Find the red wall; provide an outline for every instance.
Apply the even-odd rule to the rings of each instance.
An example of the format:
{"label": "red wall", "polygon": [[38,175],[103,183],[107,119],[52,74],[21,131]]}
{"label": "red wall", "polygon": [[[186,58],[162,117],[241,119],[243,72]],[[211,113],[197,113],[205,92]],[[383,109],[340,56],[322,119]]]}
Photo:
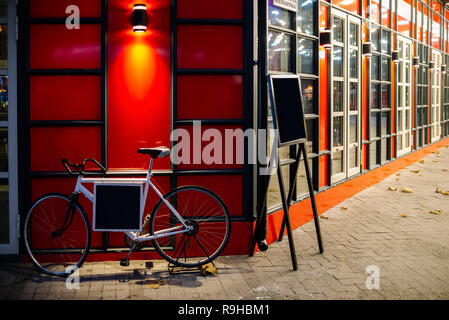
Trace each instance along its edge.
{"label": "red wall", "polygon": [[[147,165],[147,158],[136,153],[137,149],[143,147],[170,146],[170,39],[170,0],[139,1],[146,4],[150,22],[149,29],[146,33],[133,33],[129,20],[134,2],[126,0],[109,0],[108,5],[109,14],[108,45],[108,153],[109,169],[145,169]],[[168,158],[155,162],[155,169],[170,169],[170,163]]]}
{"label": "red wall", "polygon": [[[77,164],[87,157],[107,162],[109,171],[147,169],[149,157],[136,154],[140,147],[170,146],[172,107],[176,109],[177,119],[244,119],[244,76],[240,74],[183,74],[177,76],[171,68],[171,21],[170,0],[143,0],[137,2],[146,4],[149,17],[149,24],[147,33],[133,33],[131,25],[132,8],[135,1],[123,0],[108,0],[108,30],[106,56],[106,108],[107,132],[103,136],[101,124],[85,126],[52,124],[44,127],[32,123],[27,133],[30,144],[29,153],[31,174],[49,172],[53,174],[30,178],[29,201],[44,193],[57,191],[71,194],[76,180],[72,178],[55,178],[54,173],[64,172],[60,159],[64,157]],[[34,74],[29,76],[29,98],[30,104],[29,121],[102,121],[102,36],[101,21],[82,25],[80,29],[68,30],[64,24],[30,24],[30,70],[83,69],[96,70],[94,75],[62,75]],[[176,63],[178,68],[187,69],[243,69],[243,25],[213,25],[181,24],[173,31],[177,33]],[[243,196],[244,174],[223,175],[219,174],[178,176],[175,183],[179,186],[189,184],[205,186],[218,194],[226,203],[232,216],[243,216]],[[243,19],[243,0],[187,0],[178,2],[177,18]],[[79,5],[82,18],[102,18],[102,0],[31,0],[29,15],[33,18],[66,18],[65,8],[69,5]],[[232,237],[225,254],[247,254],[252,223],[233,223]],[[199,165],[182,165],[178,169],[241,169],[242,165]],[[165,193],[172,187],[170,176],[156,177],[156,182]],[[123,247],[123,234],[110,233],[109,246]],[[155,169],[172,170],[171,161],[167,158],[155,161]],[[221,130],[243,127],[235,124],[204,125],[202,129],[215,128]],[[92,247],[102,246],[102,233],[93,232]],[[83,198],[82,204],[92,220],[92,204]],[[150,211],[157,199],[151,190],[146,212]],[[171,92],[172,74],[176,83],[177,92]],[[106,152],[102,159],[102,145],[107,142]],[[172,93],[177,99],[177,104],[173,106]],[[190,125],[184,125],[190,131]]]}

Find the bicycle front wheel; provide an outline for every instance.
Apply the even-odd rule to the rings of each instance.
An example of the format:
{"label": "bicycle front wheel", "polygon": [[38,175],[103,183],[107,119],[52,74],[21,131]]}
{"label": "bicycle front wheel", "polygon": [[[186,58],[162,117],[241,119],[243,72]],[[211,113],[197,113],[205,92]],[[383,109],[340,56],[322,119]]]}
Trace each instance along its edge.
{"label": "bicycle front wheel", "polygon": [[[153,240],[154,247],[159,252],[161,256],[174,265],[184,267],[197,267],[212,261],[223,251],[227,244],[231,230],[231,221],[229,213],[223,201],[216,195],[205,188],[190,186],[175,189],[166,194],[164,197],[176,210],[188,226],[192,227],[191,231],[167,236]],[[156,205],[152,213],[150,223],[150,235],[165,234],[182,230],[182,223],[161,199]]]}
{"label": "bicycle front wheel", "polygon": [[61,276],[67,276],[81,266],[89,253],[91,235],[89,221],[82,207],[77,204],[72,205],[72,209],[68,210],[72,199],[66,195],[53,193],[44,195],[35,201],[31,207],[25,219],[24,226],[24,241],[27,254],[34,266],[40,271],[50,275]]}

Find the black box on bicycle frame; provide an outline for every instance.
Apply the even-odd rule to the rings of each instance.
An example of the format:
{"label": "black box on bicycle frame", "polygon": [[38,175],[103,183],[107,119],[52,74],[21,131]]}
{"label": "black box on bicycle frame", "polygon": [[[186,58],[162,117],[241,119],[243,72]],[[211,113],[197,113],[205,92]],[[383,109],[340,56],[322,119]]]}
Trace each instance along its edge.
{"label": "black box on bicycle frame", "polygon": [[116,232],[135,231],[133,232],[141,231],[142,221],[142,184],[107,184],[99,183],[94,185],[93,221],[93,231],[107,231]]}

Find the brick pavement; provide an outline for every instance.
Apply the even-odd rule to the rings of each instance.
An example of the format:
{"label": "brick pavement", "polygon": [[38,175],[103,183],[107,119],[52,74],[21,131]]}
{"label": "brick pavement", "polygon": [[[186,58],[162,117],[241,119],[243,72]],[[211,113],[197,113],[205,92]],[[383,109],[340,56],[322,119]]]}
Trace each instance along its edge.
{"label": "brick pavement", "polygon": [[[258,253],[252,258],[245,256],[222,257],[218,258],[219,275],[215,277],[204,277],[197,274],[168,275],[166,261],[155,261],[152,269],[145,269],[145,261],[132,261],[130,267],[120,267],[118,262],[105,262],[85,263],[80,271],[81,281],[79,290],[67,290],[64,279],[50,277],[36,273],[29,265],[10,263],[0,263],[0,299],[211,299],[240,299],[244,300],[275,299],[449,299],[449,195],[435,192],[436,188],[449,191],[449,152],[449,148],[444,147],[424,158],[424,163],[417,162],[325,212],[320,219],[325,250],[321,256],[318,252],[313,221],[294,231],[294,239],[298,255],[299,271],[292,271],[287,239],[272,244],[267,252]],[[380,272],[379,289],[368,290],[366,284],[368,275],[365,270],[369,266],[376,266]],[[413,193],[404,193],[399,190],[404,187],[412,189]],[[161,283],[158,289],[152,288],[151,283]],[[430,210],[440,210],[442,214],[430,214]],[[388,187],[398,188],[391,192]]]}

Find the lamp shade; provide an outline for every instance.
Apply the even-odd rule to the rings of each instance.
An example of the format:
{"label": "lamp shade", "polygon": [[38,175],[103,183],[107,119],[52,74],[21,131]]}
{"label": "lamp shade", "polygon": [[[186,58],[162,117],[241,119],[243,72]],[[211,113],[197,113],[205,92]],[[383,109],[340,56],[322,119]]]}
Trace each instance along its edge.
{"label": "lamp shade", "polygon": [[330,29],[326,29],[320,32],[320,45],[324,47],[327,50],[331,49],[332,45],[332,34]]}
{"label": "lamp shade", "polygon": [[392,61],[395,63],[399,63],[399,52],[398,50],[394,50],[393,52],[392,50]]}
{"label": "lamp shade", "polygon": [[362,51],[363,55],[365,55],[367,57],[371,57],[371,42],[365,42],[362,47]]}
{"label": "lamp shade", "polygon": [[147,18],[146,5],[144,4],[135,4],[133,8],[133,31],[136,32],[146,32],[147,28]]}

